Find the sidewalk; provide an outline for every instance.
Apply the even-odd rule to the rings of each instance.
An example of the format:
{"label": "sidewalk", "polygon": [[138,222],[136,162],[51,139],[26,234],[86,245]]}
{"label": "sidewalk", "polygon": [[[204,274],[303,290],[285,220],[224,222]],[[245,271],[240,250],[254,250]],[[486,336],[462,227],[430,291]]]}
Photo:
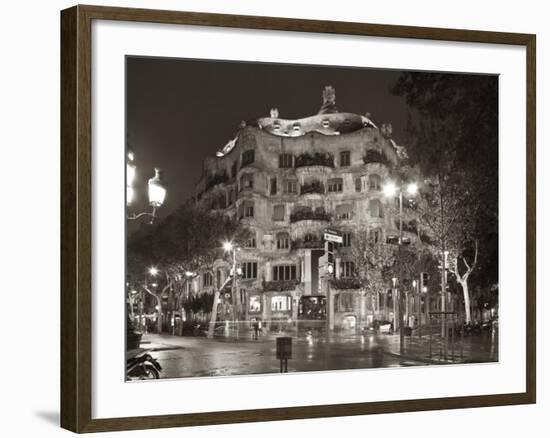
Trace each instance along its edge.
{"label": "sidewalk", "polygon": [[454,343],[449,341],[445,349],[445,344],[439,335],[432,336],[431,341],[431,356],[430,353],[430,339],[429,335],[425,335],[420,338],[415,335],[404,337],[403,351],[401,353],[400,344],[400,338],[398,334],[388,335],[388,341],[385,353],[396,357],[400,357],[406,360],[412,360],[430,364],[454,364],[494,362],[498,361],[498,336],[496,341],[488,336],[478,335],[455,339]]}

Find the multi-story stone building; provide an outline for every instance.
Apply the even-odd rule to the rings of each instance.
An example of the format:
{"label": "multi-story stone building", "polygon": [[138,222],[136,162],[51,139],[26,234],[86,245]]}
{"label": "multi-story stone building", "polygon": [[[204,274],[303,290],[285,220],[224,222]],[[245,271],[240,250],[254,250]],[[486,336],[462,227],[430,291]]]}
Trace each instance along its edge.
{"label": "multi-story stone building", "polygon": [[[375,240],[383,242],[389,234],[397,235],[396,223],[388,204],[394,200],[383,199],[382,186],[399,163],[399,148],[391,138],[391,125],[376,126],[367,115],[340,112],[336,109],[334,88],[326,87],[323,93],[323,104],[318,114],[293,121],[280,117],[277,109],[272,109],[270,116],[242,123],[235,137],[214,156],[205,159],[202,177],[196,188],[197,201],[235,216],[251,231],[252,237],[237,254],[243,272],[237,283],[236,309],[242,320],[261,320],[268,330],[279,329],[292,325],[301,317],[318,308],[309,304],[324,301],[319,274],[318,258],[323,254],[323,230],[328,227],[339,230],[344,240],[335,253],[335,279],[343,279],[353,276],[354,264],[349,251],[357,233],[368,233]],[[377,319],[389,319],[392,311],[384,290],[374,294],[366,294],[355,288],[353,282],[337,281],[331,288],[335,328],[351,328],[367,326]],[[228,275],[228,262],[219,261],[214,279],[209,273],[204,275],[201,282],[204,287],[218,287]]]}

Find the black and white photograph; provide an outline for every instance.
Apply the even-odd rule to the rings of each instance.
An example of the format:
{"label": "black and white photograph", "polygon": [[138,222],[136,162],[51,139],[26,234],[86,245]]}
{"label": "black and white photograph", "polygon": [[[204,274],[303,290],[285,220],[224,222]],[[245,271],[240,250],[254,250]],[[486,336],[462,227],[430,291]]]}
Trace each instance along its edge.
{"label": "black and white photograph", "polygon": [[126,56],[126,91],[126,380],[136,380],[331,371],[358,369],[448,366],[499,362],[499,331],[499,75],[349,67]]}

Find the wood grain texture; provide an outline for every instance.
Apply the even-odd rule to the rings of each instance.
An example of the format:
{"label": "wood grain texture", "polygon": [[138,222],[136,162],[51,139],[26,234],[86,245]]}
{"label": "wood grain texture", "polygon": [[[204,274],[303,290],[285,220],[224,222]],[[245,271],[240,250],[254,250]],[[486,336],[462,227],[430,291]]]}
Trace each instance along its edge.
{"label": "wood grain texture", "polygon": [[[75,432],[89,432],[280,420],[463,408],[534,403],[536,398],[536,172],[535,136],[536,88],[535,68],[536,40],[534,35],[496,32],[293,19],[90,6],[76,6],[61,12],[61,426]],[[100,419],[92,419],[92,331],[92,291],[91,287],[92,269],[91,247],[92,239],[91,204],[92,197],[91,108],[91,20],[113,20],[322,33],[515,45],[525,46],[527,54],[527,139],[527,245],[527,310],[526,393],[509,394],[297,407],[189,414]]]}

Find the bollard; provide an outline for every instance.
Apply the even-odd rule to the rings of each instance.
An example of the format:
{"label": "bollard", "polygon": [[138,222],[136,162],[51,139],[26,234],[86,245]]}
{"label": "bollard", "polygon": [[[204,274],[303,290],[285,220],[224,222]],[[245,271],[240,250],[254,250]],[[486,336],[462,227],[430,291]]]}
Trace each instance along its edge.
{"label": "bollard", "polygon": [[288,359],[292,358],[292,337],[276,337],[276,358],[280,360],[280,373],[284,373],[288,372]]}

